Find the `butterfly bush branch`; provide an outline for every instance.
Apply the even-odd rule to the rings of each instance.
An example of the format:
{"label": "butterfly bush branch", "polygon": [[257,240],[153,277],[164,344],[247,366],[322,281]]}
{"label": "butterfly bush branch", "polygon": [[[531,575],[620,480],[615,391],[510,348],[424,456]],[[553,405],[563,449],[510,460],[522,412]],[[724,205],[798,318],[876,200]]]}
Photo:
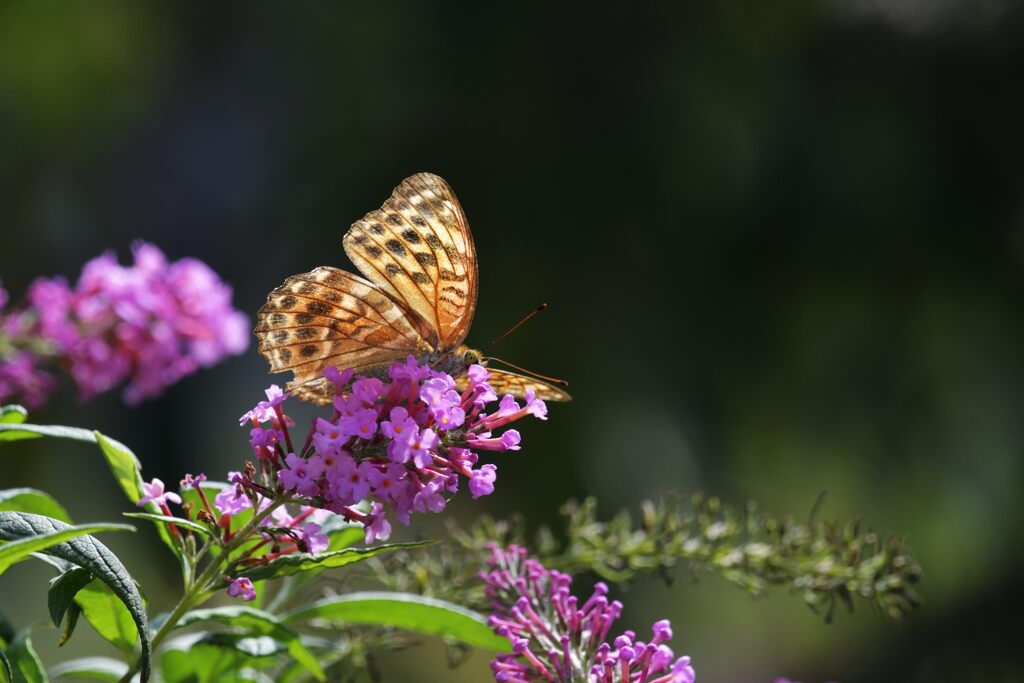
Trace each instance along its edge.
{"label": "butterfly bush branch", "polygon": [[568,503],[563,511],[567,518],[566,546],[548,561],[569,571],[588,570],[611,580],[626,580],[643,571],[665,574],[680,560],[689,562],[693,568],[717,573],[758,597],[774,585],[786,585],[802,595],[807,605],[830,621],[838,602],[852,609],[854,597],[869,601],[891,620],[899,621],[920,602],[914,588],[922,572],[902,537],[892,534],[884,536],[866,528],[859,519],[845,524],[819,520],[814,515],[804,524],[789,518],[777,519],[761,513],[753,502],[739,511],[723,504],[717,498],[694,494],[687,510],[673,497],[643,503],[640,524],[634,528],[629,513],[621,513],[606,524],[597,520],[595,499]]}
{"label": "butterfly bush branch", "polygon": [[[562,510],[567,522],[561,543],[550,529],[542,527],[529,544],[536,558],[550,568],[573,574],[590,573],[612,584],[624,583],[641,574],[657,574],[670,581],[674,567],[687,562],[694,571],[716,572],[753,595],[762,597],[774,586],[786,586],[802,596],[808,606],[830,620],[838,603],[852,609],[855,598],[876,606],[888,620],[900,621],[920,602],[914,588],[922,572],[903,538],[892,534],[884,536],[865,528],[859,520],[843,524],[813,519],[805,523],[762,515],[752,502],[740,511],[697,493],[686,505],[673,496],[643,503],[638,524],[627,510],[606,521],[598,520],[596,499],[567,503]],[[378,581],[400,590],[418,590],[437,597],[467,600],[478,609],[486,606],[474,586],[473,571],[486,562],[489,544],[523,544],[526,537],[521,520],[496,521],[485,516],[468,528],[451,527],[452,543],[414,556],[395,556],[376,562]],[[393,571],[400,564],[407,572]]]}

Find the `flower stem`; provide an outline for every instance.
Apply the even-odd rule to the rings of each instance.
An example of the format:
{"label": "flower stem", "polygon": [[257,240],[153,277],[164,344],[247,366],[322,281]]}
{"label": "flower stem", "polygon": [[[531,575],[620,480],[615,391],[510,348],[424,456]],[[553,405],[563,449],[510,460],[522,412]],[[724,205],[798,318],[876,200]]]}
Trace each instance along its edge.
{"label": "flower stem", "polygon": [[[274,501],[264,509],[255,513],[252,519],[236,533],[232,541],[225,545],[222,553],[206,567],[198,578],[184,594],[160,628],[152,638],[151,649],[154,654],[160,644],[176,626],[179,621],[189,610],[203,602],[210,597],[209,586],[221,572],[231,553],[239,547],[274,509],[287,502],[287,498],[282,497]],[[121,683],[130,683],[134,675],[140,670],[142,662],[140,655],[121,679]]]}

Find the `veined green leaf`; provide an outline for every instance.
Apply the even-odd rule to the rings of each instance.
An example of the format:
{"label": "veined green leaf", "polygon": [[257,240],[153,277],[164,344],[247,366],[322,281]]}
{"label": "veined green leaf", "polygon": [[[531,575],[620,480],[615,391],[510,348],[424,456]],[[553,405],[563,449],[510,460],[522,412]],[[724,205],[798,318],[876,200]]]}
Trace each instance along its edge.
{"label": "veined green leaf", "polygon": [[386,592],[360,592],[325,598],[285,615],[285,623],[292,623],[317,619],[350,624],[386,626],[428,634],[450,637],[484,649],[500,652],[511,652],[511,646],[508,640],[495,634],[487,624],[483,615],[449,602],[414,594]]}
{"label": "veined green leaf", "polygon": [[[107,547],[91,536],[85,535],[48,546],[45,552],[89,570],[97,578],[103,581],[129,610],[140,637],[142,650],[141,679],[144,683],[149,677],[152,658],[148,620],[142,598],[131,576],[118,558]],[[11,541],[5,546],[0,546],[0,552],[19,541],[62,532],[72,528],[58,520],[28,513],[0,512],[0,540]],[[119,527],[124,525],[104,525]]]}
{"label": "veined green leaf", "polygon": [[[135,531],[133,527],[122,524],[102,523],[71,526],[57,520],[53,520],[63,526],[35,535],[22,536],[20,537],[6,534],[11,515],[26,516],[31,513],[9,512],[0,512],[0,541],[9,541],[0,546],[0,574],[4,573],[6,569],[37,551],[44,551],[53,546],[93,533],[108,531]],[[52,519],[39,515],[31,515],[43,519]]]}

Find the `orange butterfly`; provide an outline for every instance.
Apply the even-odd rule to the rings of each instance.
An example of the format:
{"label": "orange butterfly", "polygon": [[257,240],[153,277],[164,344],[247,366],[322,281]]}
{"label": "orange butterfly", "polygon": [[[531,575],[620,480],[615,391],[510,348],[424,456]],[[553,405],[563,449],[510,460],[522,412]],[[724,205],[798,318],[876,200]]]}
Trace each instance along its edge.
{"label": "orange butterfly", "polygon": [[[269,361],[272,372],[293,371],[294,377],[287,389],[301,398],[322,404],[330,402],[334,387],[321,375],[326,367],[351,368],[359,374],[384,378],[391,363],[404,361],[411,353],[419,361],[455,377],[461,389],[465,386],[468,365],[487,362],[482,353],[463,344],[475,312],[478,288],[478,269],[474,245],[465,214],[449,184],[436,175],[421,172],[404,180],[380,209],[355,222],[343,238],[345,252],[366,279],[328,265],[291,277],[269,294],[266,304],[260,309],[255,330],[261,354]],[[511,372],[492,370],[489,382],[499,396],[508,393],[521,397],[530,389],[542,400],[570,401],[570,394],[552,384]]]}

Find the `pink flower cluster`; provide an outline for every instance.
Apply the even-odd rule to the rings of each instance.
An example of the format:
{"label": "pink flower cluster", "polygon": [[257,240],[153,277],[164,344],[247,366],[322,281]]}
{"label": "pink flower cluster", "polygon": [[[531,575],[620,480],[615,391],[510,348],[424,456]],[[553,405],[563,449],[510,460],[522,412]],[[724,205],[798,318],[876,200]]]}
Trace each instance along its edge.
{"label": "pink flower cluster", "polygon": [[20,378],[0,383],[0,402],[14,395],[38,406],[52,388],[52,379],[44,379],[35,366],[43,360],[55,360],[68,370],[86,399],[126,382],[124,397],[130,404],[159,394],[167,387],[201,367],[213,365],[228,355],[243,353],[249,343],[249,322],[245,315],[231,307],[232,290],[204,263],[188,258],[170,263],[159,248],[142,242],[133,246],[134,264],[122,267],[110,251],[88,262],[74,288],[62,278],[39,278],[29,287],[26,308],[0,324],[0,377]]}
{"label": "pink flower cluster", "polygon": [[548,681],[562,683],[585,680],[589,683],[693,683],[696,677],[688,656],[676,658],[666,643],[672,638],[671,624],[666,620],[655,622],[650,643],[637,640],[635,632],[627,631],[608,644],[609,629],[622,613],[622,603],[607,600],[608,586],[599,582],[590,598],[581,605],[577,597],[570,593],[571,577],[528,558],[525,548],[511,546],[507,549],[490,546],[489,570],[481,573],[494,611],[488,622],[497,634],[512,641],[513,654],[497,656],[492,663],[495,680],[504,683],[524,683],[528,681]]}
{"label": "pink flower cluster", "polygon": [[3,313],[9,298],[7,291],[0,285],[0,404],[13,397],[30,408],[38,408],[45,404],[46,399],[56,386],[55,378],[40,367],[42,357],[39,353],[49,351],[49,345],[44,343],[31,345],[19,344],[18,340],[24,339],[32,326],[33,316],[25,312]]}
{"label": "pink flower cluster", "polygon": [[[480,450],[502,451],[519,450],[520,434],[513,429],[498,430],[530,414],[544,420],[548,412],[544,402],[529,394],[521,406],[511,394],[499,399],[488,383],[487,369],[475,364],[468,369],[468,386],[460,392],[453,378],[418,363],[411,355],[405,364],[394,364],[389,371],[389,383],[376,378],[359,377],[331,368],[324,374],[336,388],[331,417],[317,419],[301,451],[294,450],[288,429],[292,422],[280,408],[287,395],[275,386],[267,390],[267,399],[241,417],[242,424],[251,421],[250,442],[265,471],[277,478],[270,483],[310,505],[324,508],[365,525],[368,542],[389,537],[391,528],[387,513],[391,512],[402,524],[408,524],[412,512],[440,512],[458,488],[460,477],[466,477],[473,499],[493,492],[497,466],[488,463],[475,468]],[[356,505],[365,500],[371,503],[368,511],[360,511]]]}

